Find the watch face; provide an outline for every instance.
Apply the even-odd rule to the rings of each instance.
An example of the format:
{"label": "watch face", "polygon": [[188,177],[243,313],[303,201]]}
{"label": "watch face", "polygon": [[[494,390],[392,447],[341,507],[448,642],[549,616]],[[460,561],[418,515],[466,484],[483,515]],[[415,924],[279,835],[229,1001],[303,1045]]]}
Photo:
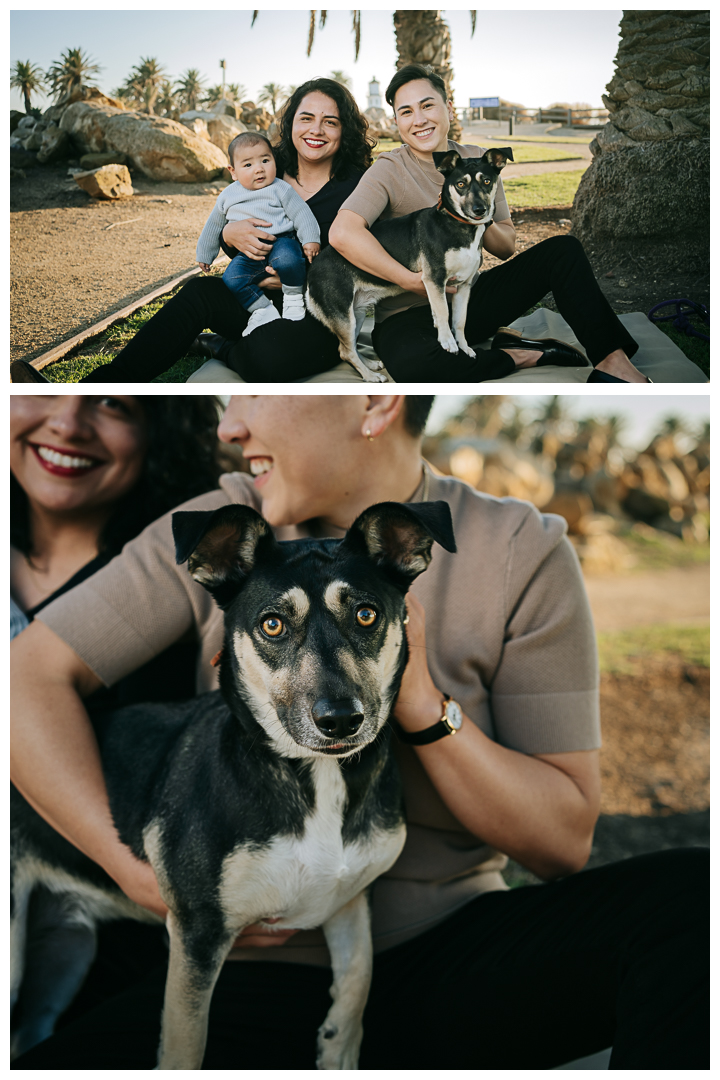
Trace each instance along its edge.
{"label": "watch face", "polygon": [[459,730],[462,725],[462,713],[458,704],[453,700],[449,700],[446,704],[445,711],[445,715],[450,726],[455,730]]}

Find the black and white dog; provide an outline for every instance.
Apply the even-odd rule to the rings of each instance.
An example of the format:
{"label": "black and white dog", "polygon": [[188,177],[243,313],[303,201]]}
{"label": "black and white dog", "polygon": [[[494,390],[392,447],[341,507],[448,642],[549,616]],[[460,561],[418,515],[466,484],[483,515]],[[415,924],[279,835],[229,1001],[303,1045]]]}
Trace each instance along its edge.
{"label": "black and white dog", "polygon": [[[399,779],[391,750],[388,725],[406,661],[405,595],[413,579],[429,566],[433,541],[455,551],[451,517],[446,502],[409,505],[383,502],[363,512],[342,540],[276,541],[265,519],[248,506],[231,505],[212,512],[177,512],[172,519],[177,558],[224,610],[225,630],[220,666],[220,690],[181,705],[138,705],[112,714],[100,744],[114,821],[122,841],[153,867],[168,911],[170,950],[158,1068],[200,1069],[204,1054],[210,998],[221,967],[240,930],[263,921],[278,929],[323,927],[333,967],[332,1006],[319,1031],[317,1065],[324,1069],[356,1069],[372,961],[367,886],[396,861],[405,839]],[[15,1000],[23,977],[28,900],[37,884],[64,898],[71,922],[154,916],[125,897],[104,871],[51,829],[13,788],[12,817],[12,993]]]}
{"label": "black and white dog", "polygon": [[[492,222],[499,176],[508,160],[514,160],[511,147],[489,150],[481,158],[462,158],[455,150],[432,154],[436,167],[445,178],[438,205],[396,218],[375,223],[369,230],[393,258],[411,271],[422,274],[442,349],[455,353],[461,349],[471,357],[476,355],[465,340],[464,329],[471,284],[482,262],[482,238],[486,227]],[[366,381],[385,381],[380,361],[363,361],[357,351],[356,342],[367,308],[381,299],[404,292],[400,286],[379,278],[356,267],[332,247],[327,247],[313,261],[308,274],[306,300],[307,309],[338,336],[340,357],[354,366]],[[446,285],[452,280],[458,290],[452,297],[452,332],[450,328]]]}

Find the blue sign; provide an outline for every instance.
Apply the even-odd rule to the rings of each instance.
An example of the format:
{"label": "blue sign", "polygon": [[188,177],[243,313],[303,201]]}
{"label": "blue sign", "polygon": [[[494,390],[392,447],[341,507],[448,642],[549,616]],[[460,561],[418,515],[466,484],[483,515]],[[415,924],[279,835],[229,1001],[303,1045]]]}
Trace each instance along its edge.
{"label": "blue sign", "polygon": [[469,107],[474,108],[497,108],[500,104],[499,97],[484,97],[480,98],[470,98]]}

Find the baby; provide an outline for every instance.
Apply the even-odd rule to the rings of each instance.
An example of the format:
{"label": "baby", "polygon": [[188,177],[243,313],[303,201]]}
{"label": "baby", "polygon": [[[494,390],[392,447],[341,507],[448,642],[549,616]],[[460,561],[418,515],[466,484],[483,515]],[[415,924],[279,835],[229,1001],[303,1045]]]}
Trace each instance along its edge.
{"label": "baby", "polygon": [[274,154],[268,139],[259,132],[246,132],[235,137],[228,148],[230,162],[229,171],[235,182],[221,193],[197,243],[196,260],[206,272],[219,253],[221,233],[226,223],[254,217],[270,222],[269,230],[276,238],[270,256],[259,261],[238,253],[223,274],[223,281],[250,314],[250,320],[242,336],[246,336],[259,326],[280,317],[274,305],[258,287],[258,282],[267,276],[266,266],[271,266],[281,278],[283,295],[283,318],[296,321],[304,317],[303,289],[305,281],[305,255],[310,262],[319,253],[320,228],[311,210],[289,184],[277,178]]}

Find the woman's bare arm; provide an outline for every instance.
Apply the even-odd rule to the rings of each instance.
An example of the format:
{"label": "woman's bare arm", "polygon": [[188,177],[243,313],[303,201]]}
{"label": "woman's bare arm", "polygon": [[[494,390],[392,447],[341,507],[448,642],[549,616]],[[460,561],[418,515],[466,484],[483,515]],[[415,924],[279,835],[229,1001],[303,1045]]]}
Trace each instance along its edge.
{"label": "woman's bare arm", "polygon": [[[329,236],[330,244],[352,264],[387,281],[400,285],[403,289],[427,297],[421,274],[412,272],[391,257],[369,230],[367,223],[359,214],[349,210],[340,210],[331,226]],[[453,287],[447,291],[456,292]]]}
{"label": "woman's bare arm", "polygon": [[498,258],[505,260],[509,258],[515,253],[516,241],[516,234],[511,218],[497,222],[493,222],[486,229],[483,235],[483,247],[491,254]]}
{"label": "woman's bare arm", "polygon": [[100,681],[69,646],[40,621],[33,622],[11,644],[11,779],[30,804],[62,835],[102,867],[134,901],[164,917],[166,911],[151,867],[137,859],[119,838],[111,817],[97,743],[82,699],[102,685]]}
{"label": "woman's bare arm", "polygon": [[[520,862],[543,879],[567,875],[582,868],[590,854],[593,832],[599,811],[600,789],[598,752],[594,751],[531,756],[496,744],[467,718],[459,732],[429,745],[414,748],[424,768],[450,812],[474,835]],[[410,657],[395,710],[396,719],[406,731],[420,731],[437,722],[442,714],[443,696],[433,683],[427,666],[424,609],[411,592],[408,599]]]}

